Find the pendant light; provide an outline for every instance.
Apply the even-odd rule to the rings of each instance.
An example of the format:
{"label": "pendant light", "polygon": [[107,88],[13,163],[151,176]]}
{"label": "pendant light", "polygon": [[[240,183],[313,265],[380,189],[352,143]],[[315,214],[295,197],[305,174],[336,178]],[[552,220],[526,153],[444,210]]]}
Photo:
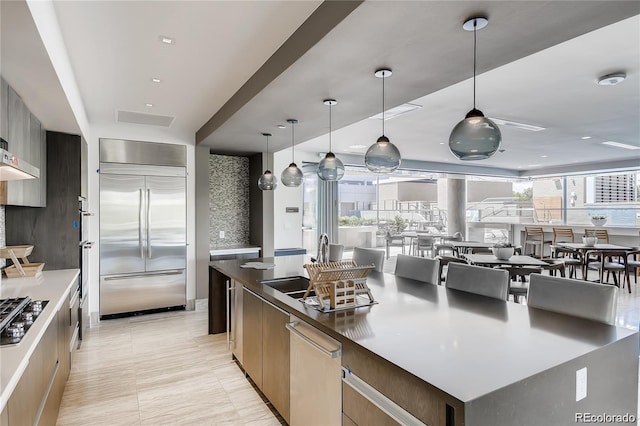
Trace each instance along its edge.
{"label": "pendant light", "polygon": [[281,175],[281,180],[283,184],[288,187],[298,187],[301,185],[303,178],[303,173],[298,167],[294,160],[294,127],[298,120],[294,119],[288,119],[287,122],[291,124],[292,134],[292,161],[290,165],[285,169],[283,171]]}
{"label": "pendant light", "polygon": [[329,107],[329,151],[319,163],[317,169],[317,173],[320,179],[327,181],[338,181],[344,176],[345,170],[344,166],[341,160],[336,157],[332,150],[332,138],[331,131],[332,127],[331,118],[331,112],[332,106],[336,105],[337,101],[333,99],[327,99],[322,102]]}
{"label": "pendant light", "polygon": [[458,123],[451,132],[449,140],[449,147],[452,153],[461,160],[480,160],[489,158],[500,148],[501,138],[501,132],[497,125],[476,108],[476,31],[488,26],[488,20],[483,17],[477,17],[468,20],[463,24],[463,29],[474,32],[474,51],[473,74],[473,109],[467,113],[465,119]]}
{"label": "pendant light", "polygon": [[376,143],[370,146],[365,155],[365,164],[370,171],[377,173],[390,173],[396,170],[400,166],[401,160],[401,156],[399,151],[395,145],[390,142],[389,138],[384,135],[384,115],[385,111],[384,102],[384,79],[392,75],[391,69],[380,69],[375,72],[375,76],[382,79],[382,136],[379,137]]}
{"label": "pendant light", "polygon": [[259,188],[264,191],[273,190],[277,187],[277,180],[276,178],[269,169],[269,147],[268,145],[269,137],[272,136],[270,133],[262,133],[262,135],[266,137],[267,149],[267,168],[264,173],[260,177],[257,183]]}

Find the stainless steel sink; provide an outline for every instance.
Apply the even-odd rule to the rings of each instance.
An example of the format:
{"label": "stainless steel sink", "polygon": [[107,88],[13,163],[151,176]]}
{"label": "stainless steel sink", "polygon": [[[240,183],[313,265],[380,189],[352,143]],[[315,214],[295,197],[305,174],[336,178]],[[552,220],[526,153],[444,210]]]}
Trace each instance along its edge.
{"label": "stainless steel sink", "polygon": [[[261,281],[261,283],[273,288],[296,299],[302,298],[309,285],[309,279],[302,276],[298,276],[294,277],[287,277]],[[315,292],[311,291],[310,295],[315,295]]]}

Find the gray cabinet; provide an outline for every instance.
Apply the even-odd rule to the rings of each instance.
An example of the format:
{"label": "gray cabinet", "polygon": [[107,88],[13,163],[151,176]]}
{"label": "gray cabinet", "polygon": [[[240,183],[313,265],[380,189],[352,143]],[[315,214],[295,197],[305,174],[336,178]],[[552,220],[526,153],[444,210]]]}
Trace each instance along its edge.
{"label": "gray cabinet", "polygon": [[46,270],[80,268],[80,253],[78,244],[81,240],[79,225],[80,219],[78,208],[78,197],[81,193],[82,183],[88,177],[82,173],[82,146],[85,142],[79,136],[56,132],[46,132],[47,142],[49,149],[46,161],[49,165],[41,169],[41,178],[48,176],[48,184],[46,191],[47,207],[38,209],[22,206],[7,206],[5,210],[6,232],[6,245],[16,245],[29,244],[35,246],[29,260],[33,262],[44,262]]}
{"label": "gray cabinet", "polygon": [[9,181],[4,186],[3,193],[0,197],[0,203],[9,205],[39,207],[44,207],[46,203],[46,146],[45,135],[40,121],[31,113],[18,94],[2,79],[0,85],[1,92],[0,97],[0,123],[1,135],[8,143],[8,150],[20,159],[40,169],[40,179]]}
{"label": "gray cabinet", "polygon": [[56,318],[49,325],[38,345],[30,357],[28,365],[7,403],[7,413],[9,424],[16,425],[51,424],[55,423],[55,416],[52,422],[46,422],[42,415],[51,420],[51,413],[45,410],[47,399],[58,369],[58,353],[57,349],[58,335],[58,326]]}
{"label": "gray cabinet", "polygon": [[77,286],[74,286],[68,296],[47,328],[36,348],[31,356],[27,367],[10,397],[4,410],[0,415],[0,425],[56,425],[60,404],[71,367],[72,354],[75,349],[72,336],[77,335],[77,314],[73,316],[73,310],[77,311]]}
{"label": "gray cabinet", "polygon": [[243,296],[243,353],[245,370],[260,390],[287,422],[289,421],[289,357],[290,353],[289,334],[285,326],[289,319],[289,314],[245,288]]}
{"label": "gray cabinet", "polygon": [[257,296],[245,288],[243,296],[243,365],[247,374],[250,376],[258,388],[262,390],[263,363],[262,364],[263,352],[263,342],[262,313],[263,303]]}
{"label": "gray cabinet", "polygon": [[234,356],[242,366],[243,362],[243,284],[235,280],[229,280],[230,286],[230,309],[229,316],[230,322],[229,331],[230,335],[229,339],[230,347]]}
{"label": "gray cabinet", "polygon": [[290,389],[289,385],[290,351],[289,333],[286,326],[289,320],[289,314],[268,302],[264,302],[263,307],[263,393],[287,422],[289,422],[289,407]]}

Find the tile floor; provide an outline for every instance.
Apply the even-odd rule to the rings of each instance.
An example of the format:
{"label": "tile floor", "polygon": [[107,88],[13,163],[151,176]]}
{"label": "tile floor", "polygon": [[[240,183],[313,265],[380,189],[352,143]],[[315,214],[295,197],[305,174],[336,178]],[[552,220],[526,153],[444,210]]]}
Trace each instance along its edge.
{"label": "tile floor", "polygon": [[74,360],[73,367],[64,394],[57,425],[234,425],[277,426],[281,424],[233,361],[227,347],[225,334],[207,335],[207,307],[205,302],[198,304],[195,311],[181,311],[102,321],[98,327],[91,328]]}

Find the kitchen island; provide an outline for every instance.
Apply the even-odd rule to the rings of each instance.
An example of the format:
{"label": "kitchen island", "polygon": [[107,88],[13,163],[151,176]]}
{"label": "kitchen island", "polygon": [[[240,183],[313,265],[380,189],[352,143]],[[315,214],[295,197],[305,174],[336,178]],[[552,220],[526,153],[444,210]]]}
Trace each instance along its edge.
{"label": "kitchen island", "polygon": [[[210,263],[212,267],[278,308],[296,316],[342,344],[342,366],[424,423],[432,425],[549,425],[574,424],[581,413],[637,416],[639,339],[637,331],[608,325],[395,277],[391,274],[370,273],[367,282],[378,304],[344,312],[320,312],[262,283],[269,279],[307,275],[302,265],[310,259],[304,255],[258,259],[275,265],[272,269],[260,270],[240,268],[244,260],[227,260]],[[348,424],[385,423],[368,401],[362,401],[343,385],[343,423]]]}
{"label": "kitchen island", "polygon": [[49,302],[18,344],[0,347],[0,424],[24,424],[25,415],[30,421],[29,425],[38,418],[52,420],[45,416],[50,413],[54,424],[60,398],[70,369],[71,355],[75,348],[70,345],[74,334],[68,330],[70,326],[75,330],[76,324],[72,324],[72,318],[77,319],[77,315],[72,314],[70,305],[75,304],[73,296],[77,294],[79,269],[44,271],[41,276],[9,279],[3,278],[0,284],[0,298],[29,297],[33,300],[45,300]]}

